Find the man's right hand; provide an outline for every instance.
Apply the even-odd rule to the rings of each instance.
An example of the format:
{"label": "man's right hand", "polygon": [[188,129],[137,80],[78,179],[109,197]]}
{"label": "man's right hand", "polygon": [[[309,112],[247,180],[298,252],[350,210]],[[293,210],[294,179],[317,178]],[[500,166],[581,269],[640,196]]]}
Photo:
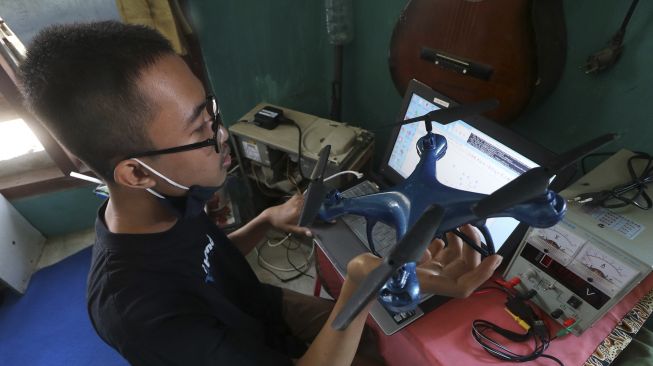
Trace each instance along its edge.
{"label": "man's right hand", "polygon": [[[420,281],[420,287],[422,292],[461,298],[467,297],[481,285],[490,278],[503,259],[500,255],[489,256],[481,261],[481,254],[468,245],[466,245],[457,235],[447,234],[447,247],[442,240],[436,239],[431,242],[422,262],[418,267],[418,277]],[[459,229],[478,244],[480,240],[478,233],[471,225],[465,225]]]}

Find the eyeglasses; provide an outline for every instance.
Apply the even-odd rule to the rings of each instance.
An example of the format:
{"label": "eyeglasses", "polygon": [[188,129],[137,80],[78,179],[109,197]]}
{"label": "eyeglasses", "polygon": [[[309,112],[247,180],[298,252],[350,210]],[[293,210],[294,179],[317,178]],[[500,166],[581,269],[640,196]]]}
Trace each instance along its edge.
{"label": "eyeglasses", "polygon": [[214,95],[209,94],[206,99],[205,108],[212,120],[212,124],[211,128],[214,133],[213,137],[203,141],[195,143],[169,148],[144,152],[136,154],[132,154],[129,158],[134,158],[158,155],[165,154],[169,154],[198,149],[206,147],[213,146],[218,155],[221,151],[220,146],[221,142],[224,137],[223,124],[219,107],[216,99]]}

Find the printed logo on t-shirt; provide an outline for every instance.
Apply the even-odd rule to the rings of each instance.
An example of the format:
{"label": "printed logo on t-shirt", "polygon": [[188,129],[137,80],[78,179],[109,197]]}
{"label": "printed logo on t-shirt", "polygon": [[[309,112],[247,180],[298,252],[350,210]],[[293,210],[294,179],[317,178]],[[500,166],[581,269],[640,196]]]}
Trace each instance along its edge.
{"label": "printed logo on t-shirt", "polygon": [[209,260],[211,252],[212,252],[214,247],[214,243],[211,237],[207,233],[207,237],[209,241],[207,245],[205,246],[204,251],[204,258],[202,263],[202,267],[205,273],[205,283],[215,282],[212,274],[210,260]]}

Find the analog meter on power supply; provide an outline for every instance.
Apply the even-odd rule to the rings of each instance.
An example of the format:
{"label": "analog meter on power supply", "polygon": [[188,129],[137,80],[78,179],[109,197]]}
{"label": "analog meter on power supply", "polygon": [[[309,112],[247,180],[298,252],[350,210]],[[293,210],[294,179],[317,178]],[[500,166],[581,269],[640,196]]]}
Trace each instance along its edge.
{"label": "analog meter on power supply", "polygon": [[[570,203],[568,212],[563,221],[551,228],[529,230],[504,274],[505,278],[520,277],[521,282],[516,289],[525,292],[533,288],[538,294],[530,300],[562,324],[573,324],[572,332],[578,336],[598,320],[650,273],[653,266],[653,213],[632,206],[618,209],[608,209]],[[567,199],[583,193],[611,188],[628,180],[627,159],[634,154],[626,150],[622,150],[560,194]]]}
{"label": "analog meter on power supply", "polygon": [[605,252],[588,242],[581,251],[575,261],[572,262],[573,265],[571,269],[587,280],[591,284],[598,288],[609,296],[614,296],[621,290],[628,286],[635,277],[639,274],[638,269],[618,259],[618,257]]}
{"label": "analog meter on power supply", "polygon": [[586,240],[561,226],[556,226],[546,229],[535,229],[531,234],[535,243],[541,248],[543,252],[548,254],[552,257],[556,259],[561,263],[568,264],[571,259],[578,251],[581,246]]}

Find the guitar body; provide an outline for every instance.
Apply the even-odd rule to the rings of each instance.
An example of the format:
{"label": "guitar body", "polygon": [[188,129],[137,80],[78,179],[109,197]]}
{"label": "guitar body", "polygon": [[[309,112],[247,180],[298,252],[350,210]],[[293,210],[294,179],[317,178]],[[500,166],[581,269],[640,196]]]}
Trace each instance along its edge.
{"label": "guitar body", "polygon": [[[551,13],[559,10],[557,27],[544,27],[547,31],[559,29],[563,34],[551,35],[556,42],[547,42],[555,48],[560,39],[564,40],[565,34],[561,3],[557,0],[411,0],[403,11],[392,35],[389,62],[391,74],[399,93],[403,95],[410,79],[416,79],[461,103],[496,97],[500,103],[498,108],[487,114],[491,119],[505,123],[510,122],[524,109],[533,96],[540,73],[538,69],[538,52],[543,49],[537,45],[532,14],[534,3],[538,1],[553,3],[558,3],[559,7],[549,8],[546,17],[555,16]],[[475,76],[459,65],[447,65],[449,58],[462,61],[487,66],[491,71],[483,77]],[[443,55],[438,64],[420,55],[424,47]],[[565,55],[563,50],[552,67],[558,67],[558,73],[549,73],[557,81],[561,73]]]}

